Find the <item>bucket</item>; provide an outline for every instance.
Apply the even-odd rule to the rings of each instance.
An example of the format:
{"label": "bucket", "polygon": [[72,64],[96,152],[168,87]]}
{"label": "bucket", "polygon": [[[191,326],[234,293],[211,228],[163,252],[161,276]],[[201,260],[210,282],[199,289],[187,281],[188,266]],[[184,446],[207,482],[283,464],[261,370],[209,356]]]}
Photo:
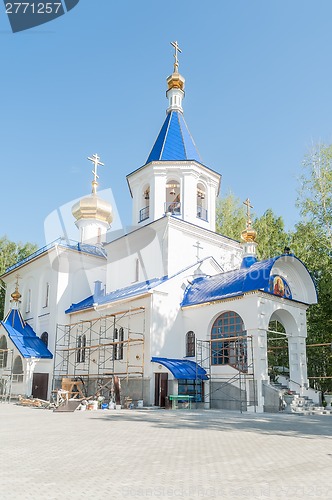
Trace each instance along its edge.
{"label": "bucket", "polygon": [[87,409],[90,410],[97,410],[98,408],[98,401],[90,401],[88,404],[88,405]]}
{"label": "bucket", "polygon": [[122,408],[121,405],[116,405],[115,409],[116,407],[116,410],[120,410]]}
{"label": "bucket", "polygon": [[101,409],[104,410],[108,408],[108,403],[102,403],[101,405]]}
{"label": "bucket", "polygon": [[114,402],[110,402],[108,406],[110,410],[114,410],[115,408],[115,403]]}
{"label": "bucket", "polygon": [[138,400],[137,403],[137,408],[143,408],[143,400]]}

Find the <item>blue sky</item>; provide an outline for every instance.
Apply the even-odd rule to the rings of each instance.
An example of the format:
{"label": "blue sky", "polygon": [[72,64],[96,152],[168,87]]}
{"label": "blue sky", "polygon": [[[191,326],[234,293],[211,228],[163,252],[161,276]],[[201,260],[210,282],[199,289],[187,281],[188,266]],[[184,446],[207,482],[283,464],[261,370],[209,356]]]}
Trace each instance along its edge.
{"label": "blue sky", "polygon": [[180,71],[186,79],[186,96],[183,104],[185,117],[205,164],[222,174],[221,197],[230,190],[243,201],[249,196],[259,216],[269,207],[291,227],[299,219],[295,205],[303,157],[315,143],[332,141],[332,2],[328,0],[220,0],[168,2],[145,0],[82,0],[71,12],[43,26],[15,34],[11,32],[4,5],[0,3],[1,79],[1,222],[0,233],[15,241],[30,241],[44,245],[44,220],[53,211],[90,191],[91,167],[85,157],[97,152],[106,166],[101,168],[100,189],[111,188],[122,226],[131,225],[131,200],[124,176],[144,164],[165,117],[166,103],[166,77],[172,72],[173,54],[169,41],[178,40],[183,52],[180,57]]}

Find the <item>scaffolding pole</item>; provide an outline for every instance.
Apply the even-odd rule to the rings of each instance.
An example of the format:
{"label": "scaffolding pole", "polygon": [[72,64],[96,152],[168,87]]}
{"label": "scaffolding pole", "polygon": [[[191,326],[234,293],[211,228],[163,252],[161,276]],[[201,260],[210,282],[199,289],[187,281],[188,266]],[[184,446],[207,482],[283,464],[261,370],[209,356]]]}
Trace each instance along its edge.
{"label": "scaffolding pole", "polygon": [[[253,406],[256,413],[257,401],[257,393],[255,385],[252,336],[245,335],[205,340],[196,340],[196,363],[200,366],[205,369],[208,379],[208,390],[205,390],[204,397],[204,402],[211,408],[213,404],[219,401],[226,403],[230,406],[237,406],[241,414],[249,406]],[[220,354],[220,344],[233,343],[232,347],[234,354],[232,355],[234,363],[214,364],[213,359]],[[237,371],[231,374],[218,374],[212,367],[224,366],[228,365]],[[236,387],[239,391],[237,397],[229,394],[228,390],[230,385]],[[248,354],[250,351],[250,361],[248,364]],[[242,397],[245,393],[245,398]],[[245,344],[245,351],[243,348]]]}
{"label": "scaffolding pole", "polygon": [[[71,379],[79,382],[86,397],[99,395],[103,392],[112,392],[115,377],[127,382],[127,387],[129,382],[135,379],[141,381],[140,397],[143,399],[145,323],[145,308],[140,307],[133,309],[129,309],[87,320],[78,321],[69,325],[57,325],[52,388],[54,393],[60,388],[62,379]],[[141,327],[138,332],[131,328],[131,319],[142,314]]]}

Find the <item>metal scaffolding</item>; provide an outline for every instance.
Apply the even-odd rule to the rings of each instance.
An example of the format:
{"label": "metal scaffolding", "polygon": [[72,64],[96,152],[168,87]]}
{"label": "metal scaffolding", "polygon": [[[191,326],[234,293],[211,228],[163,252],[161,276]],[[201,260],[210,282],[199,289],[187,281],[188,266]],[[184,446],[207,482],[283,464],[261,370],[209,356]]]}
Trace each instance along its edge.
{"label": "metal scaffolding", "polygon": [[0,402],[10,402],[12,393],[13,369],[13,360],[14,354],[13,349],[0,349]]}
{"label": "metal scaffolding", "polygon": [[[248,406],[253,406],[256,412],[257,400],[257,391],[254,373],[252,336],[244,335],[242,336],[226,337],[222,338],[205,340],[196,340],[196,363],[206,370],[208,381],[205,385],[204,398],[205,403],[211,408],[239,409],[240,412],[247,410]],[[220,365],[228,365],[235,369],[235,373],[222,375],[213,370],[213,366]],[[212,362],[220,357],[220,353],[224,351],[230,351],[230,345],[233,355],[229,354],[228,364],[225,359],[223,363],[214,363]]]}
{"label": "metal scaffolding", "polygon": [[[133,380],[140,381],[141,386],[139,399],[143,399],[144,355],[145,325],[145,308],[139,307],[137,308],[120,311],[88,320],[83,320],[67,325],[57,325],[52,388],[54,392],[61,388],[62,379],[77,381],[86,397],[100,395],[105,395],[109,399],[110,392],[114,390],[115,377],[128,387]],[[137,332],[137,320],[134,330],[131,325],[133,318],[137,319],[140,314],[140,328]]]}

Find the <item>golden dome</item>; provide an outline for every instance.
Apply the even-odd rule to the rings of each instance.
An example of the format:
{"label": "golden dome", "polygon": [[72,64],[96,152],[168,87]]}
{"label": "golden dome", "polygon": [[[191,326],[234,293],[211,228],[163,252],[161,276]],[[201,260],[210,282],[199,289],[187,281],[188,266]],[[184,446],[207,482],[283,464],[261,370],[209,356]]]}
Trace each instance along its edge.
{"label": "golden dome", "polygon": [[19,291],[18,289],[19,285],[18,281],[19,279],[19,275],[17,275],[16,278],[15,291],[11,294],[12,300],[12,301],[17,302],[19,302],[22,296]]}
{"label": "golden dome", "polygon": [[21,295],[19,291],[16,289],[11,295],[11,296],[13,300],[13,301],[17,302],[21,299]]}
{"label": "golden dome", "polygon": [[112,207],[110,203],[102,199],[94,192],[91,195],[83,198],[73,205],[72,209],[72,213],[76,220],[85,219],[94,219],[105,222],[111,224],[112,220],[113,220]]}
{"label": "golden dome", "polygon": [[247,227],[241,234],[241,239],[245,241],[246,242],[254,242],[257,236],[257,232],[251,227]]}
{"label": "golden dome", "polygon": [[177,88],[183,90],[184,88],[185,80],[183,76],[177,71],[174,71],[167,79],[168,90],[172,89],[173,88]]}

